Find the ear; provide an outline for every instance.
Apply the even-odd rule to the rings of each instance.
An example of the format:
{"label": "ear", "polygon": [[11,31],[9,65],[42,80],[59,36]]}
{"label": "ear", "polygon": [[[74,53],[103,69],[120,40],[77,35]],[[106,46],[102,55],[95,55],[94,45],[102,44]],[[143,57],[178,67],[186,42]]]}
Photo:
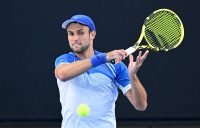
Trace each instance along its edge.
{"label": "ear", "polygon": [[93,39],[95,38],[96,34],[96,32],[95,31],[91,31],[90,34],[90,39],[94,40]]}

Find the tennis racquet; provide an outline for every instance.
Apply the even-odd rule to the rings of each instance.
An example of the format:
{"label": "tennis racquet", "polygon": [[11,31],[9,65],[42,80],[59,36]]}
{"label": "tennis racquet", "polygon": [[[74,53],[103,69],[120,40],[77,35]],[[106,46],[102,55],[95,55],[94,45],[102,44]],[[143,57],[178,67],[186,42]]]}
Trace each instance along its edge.
{"label": "tennis racquet", "polygon": [[[162,51],[166,52],[175,48],[180,45],[184,37],[184,28],[183,24],[181,20],[176,13],[171,10],[167,9],[158,9],[149,15],[145,20],[143,24],[141,34],[137,42],[132,46],[127,49],[126,50],[126,51],[128,54],[129,55],[133,53],[137,50],[145,49],[149,49],[155,51]],[[140,45],[143,39],[144,36],[146,43],[147,41],[147,45]],[[115,62],[114,59],[110,62],[114,63]]]}

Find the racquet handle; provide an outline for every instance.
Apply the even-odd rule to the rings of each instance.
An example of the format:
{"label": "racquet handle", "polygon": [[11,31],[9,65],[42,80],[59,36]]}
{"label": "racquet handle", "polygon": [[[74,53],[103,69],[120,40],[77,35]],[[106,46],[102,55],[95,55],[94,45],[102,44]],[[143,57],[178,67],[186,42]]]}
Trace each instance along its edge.
{"label": "racquet handle", "polygon": [[[127,52],[127,56],[128,56],[136,51],[137,50],[133,47],[129,47],[129,48],[125,50]],[[115,64],[115,59],[112,59],[110,62],[113,64]]]}
{"label": "racquet handle", "polygon": [[137,50],[133,47],[129,47],[129,48],[125,50],[127,52],[127,56],[128,56],[136,51]]}

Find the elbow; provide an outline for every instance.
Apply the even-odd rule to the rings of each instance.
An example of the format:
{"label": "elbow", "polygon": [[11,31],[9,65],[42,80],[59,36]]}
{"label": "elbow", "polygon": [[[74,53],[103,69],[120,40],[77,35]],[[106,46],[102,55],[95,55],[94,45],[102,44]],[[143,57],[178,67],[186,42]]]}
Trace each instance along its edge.
{"label": "elbow", "polygon": [[67,80],[63,72],[59,71],[55,71],[55,76],[60,80],[64,82],[67,81]]}
{"label": "elbow", "polygon": [[68,80],[66,79],[62,74],[60,75],[55,76],[60,80],[64,82]]}
{"label": "elbow", "polygon": [[146,101],[145,103],[138,105],[135,106],[135,109],[138,111],[145,111],[146,110],[148,105]]}

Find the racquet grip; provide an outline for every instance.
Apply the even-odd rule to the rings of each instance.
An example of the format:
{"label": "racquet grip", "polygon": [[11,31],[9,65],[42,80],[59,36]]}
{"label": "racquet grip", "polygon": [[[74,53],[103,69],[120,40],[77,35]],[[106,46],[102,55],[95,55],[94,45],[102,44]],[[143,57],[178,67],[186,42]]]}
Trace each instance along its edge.
{"label": "racquet grip", "polygon": [[125,50],[127,52],[127,56],[128,56],[136,51],[137,50],[133,47],[129,47],[129,48]]}
{"label": "racquet grip", "polygon": [[[127,52],[127,56],[128,56],[136,51],[137,50],[133,47],[129,47],[129,48],[125,50]],[[112,59],[110,62],[113,64],[115,64],[115,59]]]}

